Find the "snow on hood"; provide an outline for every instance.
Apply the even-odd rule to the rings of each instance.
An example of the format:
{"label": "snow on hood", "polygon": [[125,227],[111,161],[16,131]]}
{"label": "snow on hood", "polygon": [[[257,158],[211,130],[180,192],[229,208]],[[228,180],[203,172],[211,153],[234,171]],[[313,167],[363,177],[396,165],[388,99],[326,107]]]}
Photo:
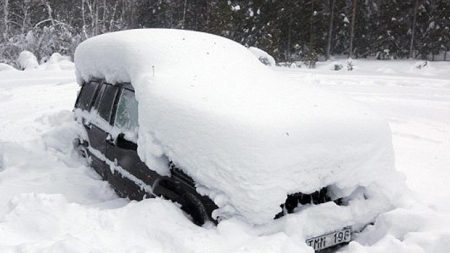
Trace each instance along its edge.
{"label": "snow on hood", "polygon": [[284,78],[259,62],[247,48],[233,41],[217,36],[199,32],[162,29],[146,29],[123,31],[101,35],[87,40],[79,45],[75,54],[75,60],[78,82],[82,82],[94,78],[104,78],[109,82],[131,82],[135,89],[139,107],[138,154],[147,165],[161,174],[169,174],[166,164],[162,166],[161,159],[167,157],[198,182],[200,192],[209,195],[220,208],[214,213],[220,216],[241,215],[250,223],[259,224],[269,222],[281,210],[280,206],[285,200],[288,194],[297,192],[310,193],[330,185],[349,190],[358,186],[381,185],[393,173],[394,161],[390,130],[386,122],[381,120],[373,113],[347,98],[338,96],[313,86],[307,79],[302,83],[295,83]]}

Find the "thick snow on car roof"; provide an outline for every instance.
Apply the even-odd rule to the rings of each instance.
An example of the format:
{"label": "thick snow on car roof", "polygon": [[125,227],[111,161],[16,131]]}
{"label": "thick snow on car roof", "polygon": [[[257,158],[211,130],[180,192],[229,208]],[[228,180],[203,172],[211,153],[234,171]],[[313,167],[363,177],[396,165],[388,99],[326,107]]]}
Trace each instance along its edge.
{"label": "thick snow on car roof", "polygon": [[[305,78],[305,83],[293,83],[260,63],[249,50],[237,43],[221,37],[204,33],[179,30],[155,29],[143,29],[118,32],[101,35],[87,40],[77,48],[75,56],[76,69],[79,82],[87,81],[93,78],[104,78],[109,82],[131,82],[135,89],[139,107],[138,154],[148,166],[162,174],[168,174],[167,159],[171,160],[198,182],[200,192],[211,197],[220,208],[214,213],[220,216],[241,215],[251,223],[260,224],[268,222],[281,210],[280,206],[289,194],[297,192],[310,193],[332,184],[347,194],[359,186],[369,186],[385,184],[393,174],[393,155],[390,130],[387,124],[371,112],[345,97],[337,96],[315,87]],[[389,188],[385,185],[383,189],[389,193]]]}

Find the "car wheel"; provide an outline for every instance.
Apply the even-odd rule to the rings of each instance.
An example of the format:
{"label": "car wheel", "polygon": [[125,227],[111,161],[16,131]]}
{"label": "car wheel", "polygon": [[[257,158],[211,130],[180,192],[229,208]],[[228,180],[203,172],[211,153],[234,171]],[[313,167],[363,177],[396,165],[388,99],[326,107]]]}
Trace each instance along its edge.
{"label": "car wheel", "polygon": [[192,219],[193,223],[200,226],[202,225],[209,220],[209,218],[205,208],[201,201],[193,194],[189,192],[185,192],[181,197],[182,198],[181,209],[185,212],[192,217]]}

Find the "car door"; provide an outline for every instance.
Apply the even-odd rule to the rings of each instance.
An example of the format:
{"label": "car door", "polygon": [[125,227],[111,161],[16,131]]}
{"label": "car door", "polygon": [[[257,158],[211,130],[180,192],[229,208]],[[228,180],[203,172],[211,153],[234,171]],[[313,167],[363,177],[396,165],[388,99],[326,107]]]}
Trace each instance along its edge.
{"label": "car door", "polygon": [[104,88],[101,81],[93,80],[83,84],[74,107],[84,113],[82,114],[76,113],[76,118],[81,118],[81,123],[86,131],[87,139],[80,138],[80,144],[84,146],[84,150],[89,153],[91,166],[95,169],[97,173],[101,175],[105,180],[106,178],[105,173],[106,163],[98,157],[98,154],[93,150],[92,145],[98,149],[98,133],[97,129],[89,116],[88,118],[89,113],[96,104],[98,104],[104,90]]}
{"label": "car door", "polygon": [[[136,144],[138,125],[138,104],[135,98],[134,92],[132,89],[122,88],[115,108],[114,123],[114,127],[119,130],[119,134],[113,141],[109,141],[107,145],[107,156],[116,163],[119,167],[147,185],[152,185],[153,181],[157,176],[156,172],[149,170],[146,165],[142,162],[137,153],[137,144]],[[128,178],[129,180],[125,180],[128,190],[130,199],[141,199],[145,193],[138,187],[136,187],[136,182],[134,182],[133,178]]]}
{"label": "car door", "polygon": [[111,118],[114,101],[118,92],[118,87],[102,82],[99,94],[91,111],[91,118],[88,126],[89,146],[90,146],[89,151],[94,158],[93,161],[93,167],[104,179],[108,178],[109,165],[106,164],[106,140],[108,136],[108,132],[111,128]]}

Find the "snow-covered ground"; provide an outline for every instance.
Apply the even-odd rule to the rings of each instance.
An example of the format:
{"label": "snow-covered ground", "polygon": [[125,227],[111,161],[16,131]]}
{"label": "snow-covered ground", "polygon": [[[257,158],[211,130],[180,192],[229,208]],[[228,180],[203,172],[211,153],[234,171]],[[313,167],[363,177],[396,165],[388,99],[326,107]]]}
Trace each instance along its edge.
{"label": "snow-covered ground", "polygon": [[[272,227],[252,226],[234,218],[223,222],[216,227],[198,227],[192,224],[173,203],[159,199],[150,199],[139,202],[131,202],[117,197],[108,185],[104,182],[73,153],[71,143],[74,132],[71,111],[78,91],[73,71],[66,67],[18,71],[0,71],[0,252],[313,252],[292,231],[295,227],[285,226],[282,230]],[[353,61],[354,71],[347,71],[346,62],[342,61],[343,70],[333,72],[334,63],[321,63],[316,70],[274,68],[296,81],[312,80],[313,84],[341,93],[368,105],[388,119],[393,132],[393,140],[396,156],[396,167],[405,174],[411,198],[400,203],[400,207],[379,217],[375,225],[368,228],[346,247],[340,248],[340,252],[450,252],[450,63],[431,62],[427,64],[410,61]]]}

